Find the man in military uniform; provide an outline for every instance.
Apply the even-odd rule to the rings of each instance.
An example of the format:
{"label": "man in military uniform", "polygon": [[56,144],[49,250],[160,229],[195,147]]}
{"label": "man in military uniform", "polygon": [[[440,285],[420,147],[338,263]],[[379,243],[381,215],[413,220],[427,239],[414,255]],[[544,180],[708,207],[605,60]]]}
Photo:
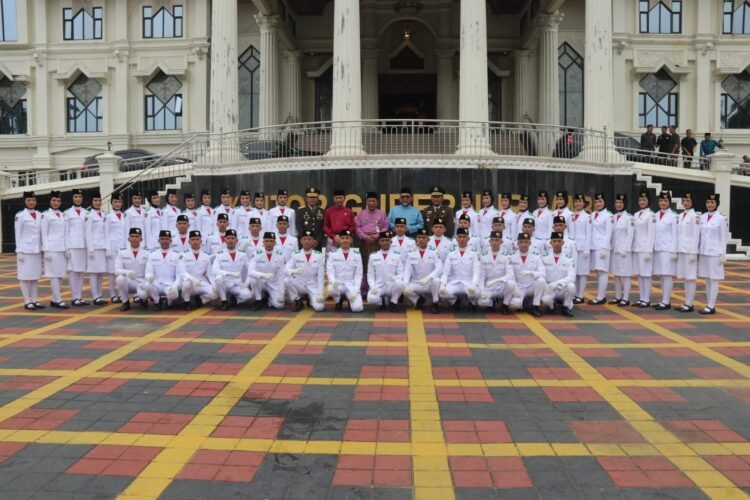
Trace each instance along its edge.
{"label": "man in military uniform", "polygon": [[345,228],[338,234],[340,247],[331,251],[328,257],[327,268],[328,280],[328,293],[336,304],[335,309],[340,311],[343,307],[343,299],[348,300],[351,312],[363,312],[363,303],[360,289],[363,271],[361,256],[358,249],[352,248],[353,232]]}
{"label": "man in military uniform", "polygon": [[480,296],[478,302],[479,306],[494,309],[497,303],[501,304],[501,314],[509,314],[509,304],[516,286],[509,255],[503,252],[501,247],[503,243],[503,233],[498,231],[491,231],[488,241],[488,248],[480,254]]}
{"label": "man in military uniform", "polygon": [[128,243],[126,247],[117,251],[115,259],[115,283],[118,295],[122,302],[120,310],[124,312],[131,309],[129,294],[138,292],[139,296],[139,300],[145,304],[147,299],[147,292],[141,287],[144,283],[146,266],[148,258],[148,252],[142,248],[142,229],[137,227],[133,227],[129,229]]}
{"label": "man in military uniform", "polygon": [[[303,307],[302,296],[306,295],[310,306],[317,311],[323,311],[325,307],[325,298],[323,294],[325,271],[325,256],[319,251],[315,250],[316,242],[315,234],[310,230],[303,230],[299,233],[302,249],[293,254],[292,258],[286,263],[286,276],[284,284],[288,298],[295,303],[294,310],[299,312]],[[322,233],[322,212],[321,214],[321,235]]]}
{"label": "man in military uniform", "polygon": [[17,277],[20,283],[26,310],[42,309],[46,307],[38,301],[38,281],[42,275],[42,256],[41,215],[36,209],[36,195],[32,192],[24,192],[23,197],[26,208],[16,214],[14,228],[15,234],[17,269]]}
{"label": "man in military uniform", "polygon": [[177,269],[181,280],[181,288],[182,296],[186,311],[194,308],[193,297],[198,307],[217,298],[216,290],[212,282],[212,265],[210,256],[202,250],[202,236],[200,231],[193,230],[189,232],[189,248],[183,251],[181,259]]}
{"label": "man in military uniform", "polygon": [[[263,248],[256,249],[254,258],[248,263],[248,282],[255,296],[255,303],[252,310],[260,310],[263,305],[263,292],[269,295],[268,305],[276,309],[283,309],[285,302],[285,292],[284,287],[285,265],[286,261],[284,253],[281,248],[276,248],[278,237],[274,232],[265,232],[263,236]],[[277,223],[286,218],[286,214],[278,217]]]}
{"label": "man in military uniform", "polygon": [[399,299],[404,289],[404,284],[401,280],[404,268],[404,262],[395,254],[390,252],[392,235],[390,231],[384,231],[379,234],[378,242],[381,250],[370,255],[367,273],[370,287],[367,297],[368,304],[380,305],[379,309],[383,310],[387,307],[389,311],[396,312]]}
{"label": "man in military uniform", "polygon": [[253,297],[246,281],[248,260],[246,254],[237,250],[237,232],[233,229],[227,229],[225,236],[226,248],[216,254],[213,261],[212,270],[215,287],[221,301],[220,309],[224,311],[237,304],[247,302]]}
{"label": "man in military uniform", "polygon": [[542,261],[545,268],[545,278],[547,285],[542,301],[550,310],[554,310],[556,301],[562,302],[562,315],[566,317],[572,317],[573,301],[576,290],[575,256],[563,250],[564,236],[562,232],[552,232],[549,242],[551,251],[543,256]]}
{"label": "man in military uniform", "polygon": [[[315,247],[320,250],[326,248],[326,238],[323,229],[325,214],[324,209],[320,207],[319,202],[320,192],[314,187],[309,187],[306,191],[306,206],[297,209],[295,214],[297,235],[301,235],[307,231],[311,233],[315,241]],[[302,243],[300,237],[300,244]]]}
{"label": "man in military uniform", "polygon": [[431,191],[431,205],[421,211],[424,222],[424,227],[430,232],[432,232],[432,225],[436,219],[442,219],[446,228],[444,234],[449,235],[453,235],[455,230],[455,223],[452,211],[448,205],[444,204],[444,190],[437,186],[434,186]]}
{"label": "man in military uniform", "polygon": [[428,248],[429,234],[427,230],[423,228],[416,231],[416,247],[409,253],[405,261],[404,274],[404,296],[415,305],[417,309],[422,309],[425,302],[425,297],[432,297],[431,311],[434,315],[438,313],[439,292],[443,267],[442,263],[435,249]]}
{"label": "man in military uniform", "polygon": [[177,272],[177,268],[180,261],[181,255],[171,249],[171,231],[162,229],[159,234],[159,247],[150,253],[146,262],[145,281],[142,287],[153,302],[153,310],[160,311],[164,306],[161,296],[165,296],[168,307],[179,297],[180,287],[180,278]]}

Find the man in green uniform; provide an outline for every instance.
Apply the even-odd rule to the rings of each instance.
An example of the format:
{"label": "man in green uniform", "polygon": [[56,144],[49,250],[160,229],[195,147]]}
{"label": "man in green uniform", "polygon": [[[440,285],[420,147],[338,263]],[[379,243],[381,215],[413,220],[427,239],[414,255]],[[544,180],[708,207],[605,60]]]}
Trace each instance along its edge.
{"label": "man in green uniform", "polygon": [[422,214],[424,221],[424,226],[431,234],[432,225],[436,219],[442,219],[445,223],[447,235],[453,235],[455,226],[454,219],[454,215],[452,210],[448,205],[444,204],[444,192],[440,187],[436,186],[431,189],[431,205],[423,210]]}
{"label": "man in green uniform", "polygon": [[320,207],[319,192],[315,187],[311,187],[306,190],[306,206],[297,209],[295,213],[297,234],[304,234],[305,231],[311,231],[317,244],[316,248],[322,251],[326,244],[323,228],[325,211]]}

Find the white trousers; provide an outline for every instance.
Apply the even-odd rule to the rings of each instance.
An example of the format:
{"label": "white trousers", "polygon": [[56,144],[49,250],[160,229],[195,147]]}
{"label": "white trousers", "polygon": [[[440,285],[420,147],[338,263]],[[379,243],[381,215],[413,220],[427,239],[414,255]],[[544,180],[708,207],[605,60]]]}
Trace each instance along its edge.
{"label": "white trousers", "polygon": [[250,278],[251,287],[256,301],[262,300],[262,295],[264,291],[269,294],[269,304],[276,309],[280,309],[284,307],[285,301],[285,289],[283,281],[277,282]]}
{"label": "white trousers", "polygon": [[336,286],[331,287],[329,284],[328,295],[334,302],[338,302],[343,294],[348,299],[352,312],[359,312],[363,311],[363,303],[360,289],[361,283],[344,282],[342,283],[336,283]]}
{"label": "white trousers", "polygon": [[114,280],[118,296],[123,301],[128,300],[130,293],[136,293],[143,300],[147,299],[148,295],[144,289],[140,285],[142,280],[140,280],[123,275],[117,275]]}
{"label": "white trousers", "polygon": [[213,285],[205,281],[200,281],[198,285],[193,284],[192,280],[187,279],[182,282],[182,297],[185,302],[189,302],[192,297],[199,296],[202,302],[206,303],[216,299],[217,297],[217,292]]}
{"label": "white trousers", "polygon": [[393,282],[390,282],[380,285],[371,286],[367,295],[367,303],[373,305],[379,305],[381,302],[383,297],[389,297],[392,304],[397,304],[400,297],[404,291],[404,284],[398,280]]}
{"label": "white trousers", "polygon": [[180,291],[178,286],[176,291],[170,291],[174,283],[168,283],[155,281],[153,282],[144,281],[141,286],[144,290],[146,295],[151,298],[154,303],[158,303],[161,296],[165,296],[170,306],[179,296]]}
{"label": "white trousers", "polygon": [[496,284],[486,288],[481,292],[478,301],[478,305],[484,307],[493,307],[494,299],[501,298],[504,305],[509,305],[516,287],[516,282],[513,280],[509,280],[502,284]]}
{"label": "white trousers", "polygon": [[539,306],[546,289],[547,284],[544,278],[537,278],[533,283],[522,287],[517,287],[509,304],[512,309],[522,309],[523,305],[523,300],[528,297],[532,297],[532,304],[535,306]]}
{"label": "white trousers", "polygon": [[551,291],[547,289],[542,298],[542,302],[551,309],[553,309],[555,300],[559,300],[563,302],[564,307],[572,310],[573,306],[573,300],[577,289],[573,283],[563,283],[561,287],[556,287]]}
{"label": "white trousers", "polygon": [[453,282],[441,286],[440,294],[440,298],[452,305],[456,303],[459,297],[467,297],[467,298],[471,304],[476,305],[479,298],[479,289],[478,285],[471,293],[468,289],[470,286],[462,282]]}
{"label": "white trousers", "polygon": [[252,293],[249,288],[243,287],[235,280],[226,280],[221,276],[216,276],[214,286],[216,294],[217,294],[222,302],[227,300],[227,297],[231,295],[236,299],[238,304],[249,301],[252,297]]}
{"label": "white trousers", "polygon": [[298,300],[302,296],[307,295],[314,310],[319,311],[323,311],[325,307],[325,299],[323,296],[323,292],[317,288],[317,286],[308,284],[297,278],[285,278],[284,283],[285,289],[289,300],[294,301]]}
{"label": "white trousers", "polygon": [[436,278],[432,278],[425,285],[417,281],[411,282],[406,285],[403,293],[405,298],[409,300],[412,304],[416,304],[419,297],[430,297],[434,303],[439,302],[439,296],[440,280]]}

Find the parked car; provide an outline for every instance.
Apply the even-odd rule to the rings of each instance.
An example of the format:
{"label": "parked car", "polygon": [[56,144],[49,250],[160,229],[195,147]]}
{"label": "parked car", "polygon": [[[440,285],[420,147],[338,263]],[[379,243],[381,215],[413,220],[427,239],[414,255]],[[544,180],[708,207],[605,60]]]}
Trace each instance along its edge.
{"label": "parked car", "polygon": [[257,160],[281,158],[315,156],[319,156],[323,153],[318,152],[301,150],[296,148],[290,144],[279,141],[271,140],[255,140],[241,144],[240,149],[243,156],[249,160]]}
{"label": "parked car", "polygon": [[[147,168],[162,157],[156,153],[142,149],[128,149],[124,150],[116,151],[113,154],[120,157],[122,161],[128,161],[129,170],[139,170]],[[90,156],[85,159],[82,166],[82,170],[87,170],[98,166],[98,157],[105,153],[98,153],[100,154]],[[171,157],[164,160],[160,165],[176,165],[192,162],[189,158]],[[141,158],[143,161],[136,161]]]}

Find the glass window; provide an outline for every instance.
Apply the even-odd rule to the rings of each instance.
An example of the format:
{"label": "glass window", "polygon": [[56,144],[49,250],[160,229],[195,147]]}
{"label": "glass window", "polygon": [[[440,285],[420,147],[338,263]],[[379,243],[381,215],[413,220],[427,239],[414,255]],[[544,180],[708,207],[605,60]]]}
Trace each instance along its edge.
{"label": "glass window", "polygon": [[67,98],[67,130],[69,133],[90,132],[102,132],[103,112],[102,99],[99,95],[102,89],[102,85],[95,79],[88,78],[82,73],[68,89],[69,93],[73,96]]}
{"label": "glass window", "polygon": [[750,34],[750,2],[746,1],[742,2],[738,2],[734,0],[725,0],[723,12],[723,34]]}
{"label": "glass window", "polygon": [[27,133],[27,102],[24,97],[26,93],[26,87],[22,82],[9,80],[6,76],[0,79],[0,134],[23,134]]}
{"label": "glass window", "polygon": [[145,131],[170,130],[182,130],[182,94],[178,93],[182,86],[181,81],[174,76],[159,72],[145,87],[152,94],[145,96]]}
{"label": "glass window", "polygon": [[644,127],[648,124],[652,124],[657,127],[674,125],[678,126],[678,99],[677,84],[663,68],[656,73],[650,74],[641,79],[640,84],[642,91],[639,95],[639,117],[640,127]]}
{"label": "glass window", "polygon": [[315,122],[326,122],[332,120],[333,86],[333,69],[331,67],[315,80]]}
{"label": "glass window", "polygon": [[732,129],[750,129],[750,74],[746,71],[740,74],[728,76],[722,83],[721,108],[721,128]]}
{"label": "glass window", "polygon": [[143,6],[143,38],[179,38],[183,36],[183,7],[180,5],[174,5],[171,11],[166,7],[162,7],[154,11],[154,8],[150,6]]}
{"label": "glass window", "polygon": [[681,26],[682,22],[681,15],[682,0],[662,0],[651,6],[652,2],[649,0],[639,0],[639,21],[641,33],[665,34],[676,33],[681,33]]}
{"label": "glass window", "polygon": [[87,10],[82,8],[74,14],[72,8],[63,8],[63,16],[64,28],[63,30],[64,40],[83,40],[102,39],[102,19],[103,9],[100,7],[93,7],[91,15]]}
{"label": "glass window", "polygon": [[0,0],[0,41],[7,42],[17,41],[16,14],[16,0]]}
{"label": "glass window", "polygon": [[574,127],[583,127],[583,114],[584,98],[583,94],[584,86],[583,59],[568,43],[564,43],[559,47],[558,56],[559,90],[560,114],[560,121],[562,125]]}
{"label": "glass window", "polygon": [[258,50],[251,46],[240,56],[238,61],[239,67],[238,73],[239,83],[239,123],[240,129],[248,129],[257,127],[259,123],[260,73],[260,54]]}

